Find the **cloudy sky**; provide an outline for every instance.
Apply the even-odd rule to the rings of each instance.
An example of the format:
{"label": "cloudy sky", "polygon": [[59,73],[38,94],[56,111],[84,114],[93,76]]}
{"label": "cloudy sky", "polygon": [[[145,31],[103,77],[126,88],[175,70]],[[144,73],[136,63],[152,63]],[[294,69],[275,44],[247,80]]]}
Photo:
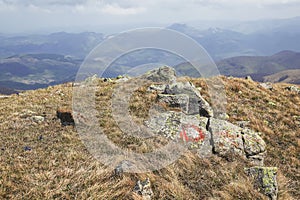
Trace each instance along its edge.
{"label": "cloudy sky", "polygon": [[185,22],[201,20],[250,20],[294,17],[298,15],[300,8],[300,0],[0,0],[0,20],[1,28],[0,33],[12,33],[59,30],[65,31],[77,29],[84,31],[94,31],[103,28],[115,26],[118,27],[125,27],[131,24],[137,26],[162,25],[177,22]]}

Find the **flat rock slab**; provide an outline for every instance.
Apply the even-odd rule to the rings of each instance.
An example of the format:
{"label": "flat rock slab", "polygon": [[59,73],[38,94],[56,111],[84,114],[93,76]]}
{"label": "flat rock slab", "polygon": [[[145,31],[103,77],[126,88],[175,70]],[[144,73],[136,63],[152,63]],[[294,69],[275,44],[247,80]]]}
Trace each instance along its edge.
{"label": "flat rock slab", "polygon": [[206,101],[200,94],[200,93],[192,83],[188,82],[177,82],[166,86],[165,90],[163,94],[176,95],[183,94],[188,95],[189,99],[188,106],[188,113],[189,115],[193,115],[200,114],[200,116],[207,117],[213,117],[213,111],[209,104]]}
{"label": "flat rock slab", "polygon": [[208,156],[212,154],[211,138],[211,134],[206,130],[206,126],[208,122],[208,118],[192,115],[187,115],[181,112],[177,112],[169,111],[170,112],[165,112],[153,117],[149,120],[144,123],[149,128],[156,134],[158,134],[187,146],[188,149],[192,150],[196,150],[202,156]]}
{"label": "flat rock slab", "polygon": [[235,153],[244,156],[244,149],[243,140],[241,132],[241,128],[226,121],[212,118],[210,120],[210,124],[209,128],[212,134],[213,149],[215,153],[222,156],[227,156],[228,154]]}

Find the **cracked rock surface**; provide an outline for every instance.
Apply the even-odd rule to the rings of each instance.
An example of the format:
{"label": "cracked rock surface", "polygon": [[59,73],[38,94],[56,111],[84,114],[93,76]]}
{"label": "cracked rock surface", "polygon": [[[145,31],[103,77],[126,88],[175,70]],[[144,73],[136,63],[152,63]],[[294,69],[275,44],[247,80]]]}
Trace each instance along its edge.
{"label": "cracked rock surface", "polygon": [[154,90],[158,93],[157,98],[157,102],[166,104],[172,108],[178,108],[179,112],[167,111],[161,112],[157,115],[153,116],[145,123],[154,133],[159,134],[176,141],[183,141],[187,144],[189,149],[198,149],[200,156],[207,156],[213,154],[227,158],[235,154],[248,158],[252,162],[257,165],[263,166],[263,159],[266,149],[266,145],[262,138],[255,132],[246,128],[242,128],[225,120],[218,119],[213,117],[213,109],[201,95],[198,89],[191,82],[177,82],[175,72],[172,68],[164,67],[149,72],[145,75],[147,79],[157,83],[156,85],[152,85],[148,88],[149,92]]}
{"label": "cracked rock surface", "polygon": [[[220,118],[214,117],[213,110],[206,100],[201,95],[199,90],[190,82],[177,82],[175,72],[172,68],[165,67],[151,71],[142,76],[148,80],[155,82],[147,90],[157,92],[157,104],[165,104],[170,108],[177,108],[176,111],[166,109],[162,109],[155,115],[151,115],[149,120],[145,121],[145,125],[156,134],[158,134],[174,141],[183,143],[188,149],[196,151],[200,157],[208,157],[214,154],[218,156],[223,157],[229,160],[234,160],[236,154],[249,160],[252,164],[258,166],[255,168],[250,168],[245,171],[255,179],[257,188],[258,188],[271,199],[277,199],[277,188],[276,173],[268,168],[263,167],[264,156],[266,152],[266,144],[260,136],[261,134],[240,125],[235,125],[225,120],[227,117]],[[266,180],[270,180],[267,184]]]}

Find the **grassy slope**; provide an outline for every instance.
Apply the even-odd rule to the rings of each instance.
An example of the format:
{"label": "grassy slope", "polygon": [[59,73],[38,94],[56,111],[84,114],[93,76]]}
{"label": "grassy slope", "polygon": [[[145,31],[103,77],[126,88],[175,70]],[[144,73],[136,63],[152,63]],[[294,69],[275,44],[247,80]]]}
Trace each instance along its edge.
{"label": "grassy slope", "polygon": [[300,69],[295,69],[297,70],[287,70],[283,71],[267,76],[264,77],[264,81],[267,82],[284,82],[289,83],[300,84]]}
{"label": "grassy slope", "polygon": [[[243,173],[243,168],[250,164],[240,158],[230,161],[215,156],[209,159],[201,159],[192,153],[188,153],[173,164],[161,170],[145,174],[125,174],[122,179],[117,179],[112,176],[112,172],[96,161],[88,152],[73,127],[62,127],[56,118],[55,113],[57,108],[62,106],[71,107],[72,88],[70,84],[66,84],[44,89],[25,92],[23,96],[12,95],[10,99],[0,99],[0,175],[0,198],[21,199],[51,199],[56,198],[77,199],[140,199],[131,192],[135,182],[139,179],[150,178],[156,199],[208,199],[219,197],[223,199],[264,199],[265,197],[253,189],[251,180]],[[300,96],[292,92],[284,91],[285,84],[275,84],[273,92],[259,88],[258,83],[246,80],[224,78],[228,99],[228,113],[232,122],[239,120],[250,120],[250,127],[262,132],[268,148],[268,153],[265,162],[266,166],[279,166],[279,175],[278,179],[280,187],[279,195],[280,199],[299,199],[299,175],[300,135]],[[108,110],[102,113],[106,122],[101,126],[110,131],[108,137],[121,146],[128,145],[133,150],[144,152],[150,142],[137,141],[133,142],[128,138],[119,137],[121,133],[110,120],[110,115]],[[141,89],[135,93],[131,107],[133,114],[142,117],[146,117],[145,112],[153,96],[147,96],[145,90]],[[110,104],[108,100],[114,83],[101,83],[97,95],[99,105],[109,108]],[[35,123],[24,114],[28,109],[39,115],[45,116],[45,122]],[[203,86],[202,94],[206,96],[205,81],[198,79],[192,81],[198,86]],[[25,146],[32,147],[31,151],[24,151]],[[140,99],[144,99],[141,104]]]}
{"label": "grassy slope", "polygon": [[242,56],[225,59],[217,63],[217,65],[222,75],[230,75],[234,76],[241,77],[248,75],[252,75],[256,80],[262,80],[263,76],[273,74],[281,71],[295,69],[299,69],[300,53],[295,52],[291,51],[283,51],[278,53],[271,56]]}

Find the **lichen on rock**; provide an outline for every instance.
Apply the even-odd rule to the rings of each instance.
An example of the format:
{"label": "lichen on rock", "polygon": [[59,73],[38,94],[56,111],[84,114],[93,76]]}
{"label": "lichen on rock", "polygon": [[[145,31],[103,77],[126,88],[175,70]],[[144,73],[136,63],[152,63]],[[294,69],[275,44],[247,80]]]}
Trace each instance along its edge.
{"label": "lichen on rock", "polygon": [[245,172],[250,176],[254,178],[255,182],[255,187],[260,190],[263,194],[267,195],[271,200],[276,200],[277,198],[278,191],[277,176],[277,168],[275,167],[253,167],[245,169]]}
{"label": "lichen on rock", "polygon": [[145,200],[151,200],[153,195],[154,195],[154,194],[151,188],[151,183],[149,179],[148,177],[145,181],[140,181],[139,179],[134,187],[133,191],[139,195]]}

